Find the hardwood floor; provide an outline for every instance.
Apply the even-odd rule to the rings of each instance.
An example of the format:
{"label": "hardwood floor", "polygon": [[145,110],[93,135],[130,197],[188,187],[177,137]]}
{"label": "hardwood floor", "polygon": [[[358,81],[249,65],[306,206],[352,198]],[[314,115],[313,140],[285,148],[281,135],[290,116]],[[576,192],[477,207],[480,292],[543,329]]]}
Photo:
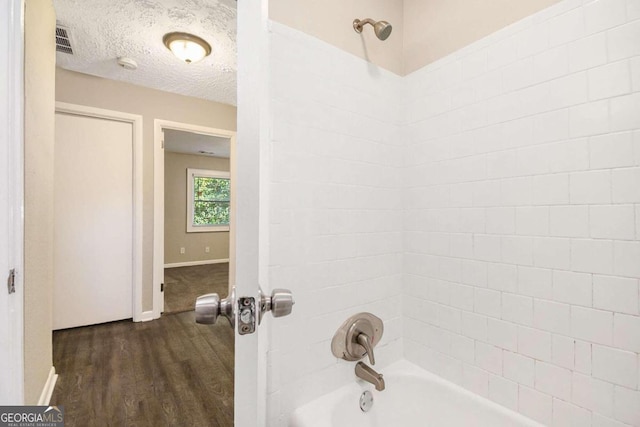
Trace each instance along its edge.
{"label": "hardwood floor", "polygon": [[194,310],[195,299],[200,295],[214,292],[218,293],[221,298],[225,298],[228,294],[229,272],[229,263],[220,263],[197,266],[170,268],[165,269],[165,288],[164,292],[165,298],[165,313],[173,313]]}
{"label": "hardwood floor", "polygon": [[165,316],[152,322],[136,323],[125,321],[58,331],[54,331],[54,365],[59,376],[51,401],[51,405],[64,405],[66,427],[117,426],[233,426],[234,335],[232,330],[224,319],[215,325],[196,325],[192,311]]}

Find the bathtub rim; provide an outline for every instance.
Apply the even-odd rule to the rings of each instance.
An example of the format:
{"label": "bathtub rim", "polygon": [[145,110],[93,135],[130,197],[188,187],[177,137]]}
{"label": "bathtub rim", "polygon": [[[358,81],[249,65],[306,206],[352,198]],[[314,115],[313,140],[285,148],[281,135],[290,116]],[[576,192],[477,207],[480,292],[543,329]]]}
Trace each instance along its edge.
{"label": "bathtub rim", "polygon": [[[545,425],[518,412],[493,401],[488,398],[475,393],[455,383],[437,375],[405,359],[400,359],[379,370],[382,375],[389,376],[395,375],[421,378],[458,393],[475,402],[488,407],[492,410],[518,421],[522,427],[545,427]],[[325,409],[336,406],[337,402],[350,395],[356,395],[366,390],[372,391],[376,395],[385,391],[379,392],[370,384],[354,377],[354,381],[321,396],[296,408],[287,419],[287,426],[306,426],[315,427],[319,425],[317,418],[314,423],[308,419],[318,413],[318,409],[323,408]]]}

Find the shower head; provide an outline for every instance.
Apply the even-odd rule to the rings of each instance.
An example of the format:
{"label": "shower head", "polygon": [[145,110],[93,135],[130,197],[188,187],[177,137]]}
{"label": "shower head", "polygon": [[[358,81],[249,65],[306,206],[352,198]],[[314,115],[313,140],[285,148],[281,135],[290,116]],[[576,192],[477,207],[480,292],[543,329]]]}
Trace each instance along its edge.
{"label": "shower head", "polygon": [[388,38],[392,31],[392,25],[386,21],[375,21],[368,18],[363,20],[355,19],[353,22],[353,28],[357,33],[361,33],[365,24],[369,24],[374,27],[374,31],[376,35],[379,39],[384,41]]}
{"label": "shower head", "polygon": [[379,39],[384,41],[385,40],[389,37],[392,31],[392,25],[386,21],[378,21],[374,26],[374,31],[376,35]]}

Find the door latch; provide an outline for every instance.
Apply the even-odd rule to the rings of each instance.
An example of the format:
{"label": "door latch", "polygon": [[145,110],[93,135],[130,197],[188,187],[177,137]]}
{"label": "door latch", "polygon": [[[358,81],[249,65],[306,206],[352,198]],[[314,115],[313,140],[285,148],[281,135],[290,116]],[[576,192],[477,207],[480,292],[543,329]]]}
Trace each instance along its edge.
{"label": "door latch", "polygon": [[9,275],[7,281],[8,293],[11,294],[16,292],[15,287],[15,268],[14,268],[9,271]]}
{"label": "door latch", "polygon": [[240,335],[250,334],[255,332],[256,322],[256,309],[255,298],[251,297],[240,297],[238,300],[238,330]]}

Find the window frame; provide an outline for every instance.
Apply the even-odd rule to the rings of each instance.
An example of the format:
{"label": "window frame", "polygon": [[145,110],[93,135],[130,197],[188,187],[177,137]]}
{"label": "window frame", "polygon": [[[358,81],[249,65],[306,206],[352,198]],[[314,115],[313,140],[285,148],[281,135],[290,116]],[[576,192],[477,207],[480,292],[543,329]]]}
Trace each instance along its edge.
{"label": "window frame", "polygon": [[194,178],[198,177],[213,178],[231,179],[230,172],[226,171],[210,170],[205,169],[187,168],[187,218],[186,223],[187,233],[210,232],[228,232],[230,228],[229,224],[223,225],[194,225],[194,205],[195,201],[194,194]]}

